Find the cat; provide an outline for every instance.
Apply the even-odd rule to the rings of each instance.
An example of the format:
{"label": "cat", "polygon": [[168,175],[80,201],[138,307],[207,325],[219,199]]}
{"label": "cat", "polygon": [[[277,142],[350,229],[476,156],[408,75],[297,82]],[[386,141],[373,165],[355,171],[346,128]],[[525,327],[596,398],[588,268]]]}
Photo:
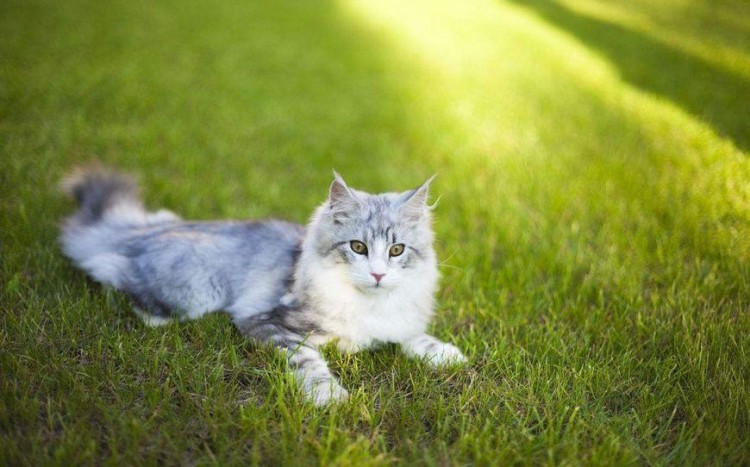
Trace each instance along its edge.
{"label": "cat", "polygon": [[72,171],[62,182],[63,190],[78,201],[79,210],[64,221],[60,238],[64,254],[96,280],[129,294],[135,310],[147,325],[160,325],[172,320],[194,319],[213,311],[226,311],[242,334],[261,343],[269,343],[285,352],[289,367],[305,395],[318,406],[346,399],[348,394],[332,374],[317,348],[333,340],[341,350],[354,352],[384,343],[398,343],[407,356],[424,359],[434,366],[461,364],[467,360],[457,347],[428,335],[426,330],[433,313],[438,274],[428,193],[431,179],[415,189],[400,193],[371,194],[350,188],[336,171],[327,198],[315,211],[307,226],[281,220],[197,222],[183,220],[168,210],[146,211],[138,194],[138,187],[131,176],[97,165]]}

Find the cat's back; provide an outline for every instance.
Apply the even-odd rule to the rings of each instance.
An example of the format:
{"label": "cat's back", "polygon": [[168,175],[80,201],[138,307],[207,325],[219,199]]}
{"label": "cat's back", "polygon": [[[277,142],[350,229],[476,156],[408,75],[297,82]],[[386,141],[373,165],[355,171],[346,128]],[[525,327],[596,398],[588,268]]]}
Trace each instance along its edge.
{"label": "cat's back", "polygon": [[131,234],[120,246],[121,254],[130,260],[134,288],[173,308],[189,310],[191,318],[206,311],[241,309],[252,314],[272,307],[283,293],[292,274],[301,243],[304,229],[301,225],[279,220],[256,221],[179,222],[168,225],[145,228]]}
{"label": "cat's back", "polygon": [[130,258],[138,270],[144,275],[153,274],[174,279],[180,276],[205,275],[220,276],[223,282],[234,284],[244,280],[246,275],[268,274],[270,269],[281,269],[284,274],[290,272],[301,245],[304,228],[300,225],[280,220],[242,221],[181,222],[170,225],[144,229],[135,233],[123,242],[120,249],[123,255]]}
{"label": "cat's back", "polygon": [[304,234],[304,227],[298,224],[281,220],[272,219],[257,221],[187,221],[139,229],[126,238],[121,245],[123,253],[131,257],[158,251],[167,252],[171,250],[188,249],[194,251],[206,250],[215,254],[227,250],[234,253],[233,257],[240,259],[239,253],[259,253],[298,248]]}

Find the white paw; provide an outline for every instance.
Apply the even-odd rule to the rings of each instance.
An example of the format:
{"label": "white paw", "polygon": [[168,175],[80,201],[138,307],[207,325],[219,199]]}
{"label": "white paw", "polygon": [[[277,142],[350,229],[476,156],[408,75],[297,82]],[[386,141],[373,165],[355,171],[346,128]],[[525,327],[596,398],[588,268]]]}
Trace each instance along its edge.
{"label": "white paw", "polygon": [[439,345],[435,345],[429,352],[425,353],[424,358],[432,365],[437,367],[459,365],[467,362],[468,360],[456,346],[448,343],[440,343]]}
{"label": "white paw", "polygon": [[173,222],[181,220],[179,216],[174,213],[170,211],[165,209],[161,209],[161,210],[154,212],[146,214],[146,222],[150,225],[154,225],[164,223]]}
{"label": "white paw", "polygon": [[155,316],[137,307],[133,307],[132,309],[137,316],[139,316],[145,325],[149,327],[157,327],[164,326],[172,322],[173,319]]}
{"label": "white paw", "polygon": [[335,403],[345,401],[349,396],[348,392],[335,381],[331,380],[331,381],[322,382],[308,388],[305,391],[307,398],[316,406],[320,407],[329,405]]}

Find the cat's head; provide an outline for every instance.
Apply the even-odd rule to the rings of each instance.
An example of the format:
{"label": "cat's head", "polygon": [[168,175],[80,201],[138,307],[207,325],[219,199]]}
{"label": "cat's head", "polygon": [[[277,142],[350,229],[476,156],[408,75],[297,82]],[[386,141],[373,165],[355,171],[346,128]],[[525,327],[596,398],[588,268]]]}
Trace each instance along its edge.
{"label": "cat's head", "polygon": [[431,207],[428,203],[428,194],[431,178],[417,188],[401,193],[370,194],[350,188],[338,174],[334,173],[335,177],[330,187],[328,199],[318,211],[311,227],[314,231],[312,237],[317,256],[331,266],[342,269],[354,287],[365,293],[375,293],[413,285],[411,278],[431,275],[436,266],[431,223]]}

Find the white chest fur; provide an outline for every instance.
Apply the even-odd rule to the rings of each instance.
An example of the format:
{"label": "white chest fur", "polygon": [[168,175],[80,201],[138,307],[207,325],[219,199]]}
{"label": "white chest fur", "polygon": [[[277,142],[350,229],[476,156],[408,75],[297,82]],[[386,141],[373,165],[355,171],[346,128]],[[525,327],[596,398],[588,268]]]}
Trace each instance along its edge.
{"label": "white chest fur", "polygon": [[355,288],[347,281],[345,272],[337,268],[325,268],[316,272],[309,284],[307,295],[314,311],[317,324],[322,328],[325,340],[337,339],[339,348],[343,350],[355,351],[386,342],[401,342],[425,332],[432,314],[433,296],[436,280],[436,274],[425,271],[407,284],[388,290],[361,291]]}

